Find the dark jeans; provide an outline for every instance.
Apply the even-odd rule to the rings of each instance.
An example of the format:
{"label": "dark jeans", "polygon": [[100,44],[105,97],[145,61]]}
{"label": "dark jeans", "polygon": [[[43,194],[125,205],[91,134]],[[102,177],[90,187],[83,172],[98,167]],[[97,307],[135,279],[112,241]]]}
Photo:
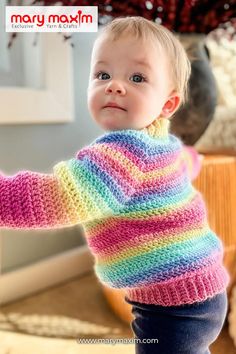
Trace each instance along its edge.
{"label": "dark jeans", "polygon": [[191,304],[177,306],[165,307],[157,305],[153,305],[143,304],[129,300],[125,297],[126,302],[132,305],[132,312],[134,319],[131,323],[131,328],[134,334],[134,338],[141,339],[151,339],[155,338],[159,341],[155,343],[135,343],[135,354],[210,354],[209,347],[216,339],[220,333],[226,318],[228,308],[227,293],[224,292],[204,301]]}

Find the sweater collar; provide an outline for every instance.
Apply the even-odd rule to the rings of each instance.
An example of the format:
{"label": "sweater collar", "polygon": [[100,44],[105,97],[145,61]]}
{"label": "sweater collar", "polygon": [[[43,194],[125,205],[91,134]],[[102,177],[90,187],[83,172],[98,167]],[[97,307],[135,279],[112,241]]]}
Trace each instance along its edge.
{"label": "sweater collar", "polygon": [[140,130],[143,132],[154,138],[164,138],[168,136],[169,132],[170,120],[167,118],[158,117],[158,118],[153,121],[150,125]]}

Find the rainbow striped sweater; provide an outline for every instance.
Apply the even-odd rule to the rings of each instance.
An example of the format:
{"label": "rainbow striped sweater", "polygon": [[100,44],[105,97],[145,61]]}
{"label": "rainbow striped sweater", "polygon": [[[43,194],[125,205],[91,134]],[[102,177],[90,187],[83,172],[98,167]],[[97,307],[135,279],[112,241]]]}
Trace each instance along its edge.
{"label": "rainbow striped sweater", "polygon": [[0,228],[38,228],[45,229],[65,227],[81,223],[85,231],[87,242],[95,258],[94,268],[99,280],[110,287],[125,289],[128,299],[142,303],[172,306],[202,301],[225,290],[229,282],[229,276],[223,265],[223,244],[213,231],[209,228],[206,209],[202,196],[190,182],[199,174],[200,164],[197,152],[193,148],[184,146],[180,140],[169,132],[169,120],[162,117],[143,130],[130,130],[111,131],[98,138],[92,143],[80,150],[74,158],[55,164],[52,174],[45,174],[28,171],[23,171],[11,176],[0,175]]}

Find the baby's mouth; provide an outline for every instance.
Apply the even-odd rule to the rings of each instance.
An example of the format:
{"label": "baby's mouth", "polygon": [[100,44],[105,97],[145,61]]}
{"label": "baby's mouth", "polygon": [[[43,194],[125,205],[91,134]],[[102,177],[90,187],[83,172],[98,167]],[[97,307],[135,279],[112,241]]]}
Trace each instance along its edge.
{"label": "baby's mouth", "polygon": [[108,106],[104,107],[106,109],[119,110],[125,111],[125,109],[119,107],[115,107]]}
{"label": "baby's mouth", "polygon": [[115,109],[126,111],[126,109],[125,109],[122,107],[121,107],[118,105],[114,103],[109,103],[102,108]]}

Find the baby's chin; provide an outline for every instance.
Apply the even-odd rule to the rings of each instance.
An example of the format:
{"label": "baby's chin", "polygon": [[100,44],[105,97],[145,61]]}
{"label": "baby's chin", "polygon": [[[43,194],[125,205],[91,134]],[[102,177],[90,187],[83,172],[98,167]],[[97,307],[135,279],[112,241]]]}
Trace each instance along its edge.
{"label": "baby's chin", "polygon": [[118,122],[117,120],[113,119],[107,119],[107,117],[98,117],[101,119],[95,119],[96,122],[100,127],[101,128],[106,131],[110,131],[129,130],[141,130],[145,128],[147,126],[142,126],[145,124],[137,124],[137,122]]}
{"label": "baby's chin", "polygon": [[107,131],[114,131],[123,130],[132,129],[132,128],[128,126],[123,124],[119,124],[116,122],[108,120],[104,121],[100,121],[96,123],[104,130]]}

